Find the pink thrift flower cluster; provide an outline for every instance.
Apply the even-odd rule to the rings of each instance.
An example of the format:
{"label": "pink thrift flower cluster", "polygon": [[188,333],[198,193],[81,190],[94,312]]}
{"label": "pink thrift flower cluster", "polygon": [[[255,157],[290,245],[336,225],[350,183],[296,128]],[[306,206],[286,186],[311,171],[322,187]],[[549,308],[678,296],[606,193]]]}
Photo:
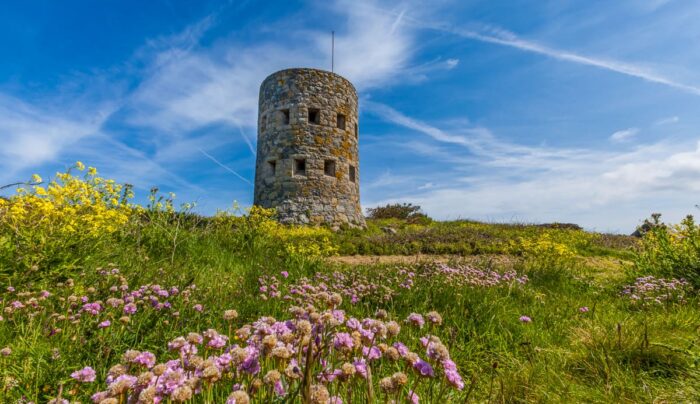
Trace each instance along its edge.
{"label": "pink thrift flower cluster", "polygon": [[691,286],[685,279],[669,279],[657,278],[653,276],[638,277],[634,284],[625,286],[621,294],[628,297],[633,303],[645,306],[652,304],[660,305],[666,303],[684,303],[686,295],[693,291]]}
{"label": "pink thrift flower cluster", "polygon": [[86,290],[80,289],[81,293],[76,293],[78,289],[72,279],[57,284],[57,289],[53,292],[42,290],[38,292],[24,291],[16,291],[14,287],[7,288],[9,298],[2,309],[3,318],[18,320],[22,318],[31,318],[43,313],[51,313],[47,336],[51,337],[60,333],[64,333],[69,329],[77,329],[86,326],[99,329],[109,328],[116,323],[129,323],[136,313],[166,315],[172,318],[179,318],[179,309],[191,308],[196,311],[198,306],[192,299],[191,294],[195,287],[192,285],[182,290],[174,286],[167,288],[157,284],[146,284],[132,289],[117,267],[107,269],[98,269],[98,275],[102,278],[98,287],[91,287]]}
{"label": "pink thrift flower cluster", "polygon": [[443,281],[455,286],[465,287],[492,287],[518,285],[526,284],[529,280],[526,274],[520,275],[514,270],[509,270],[502,273],[488,269],[481,269],[466,265],[449,266],[443,263],[426,264],[417,270],[417,276],[423,280],[428,281]]}
{"label": "pink thrift flower cluster", "polygon": [[[387,301],[397,294],[399,288],[410,289],[413,284],[415,273],[404,269],[396,271],[388,271],[384,273],[374,273],[371,277],[365,274],[356,272],[346,272],[336,271],[330,274],[317,273],[310,279],[305,277],[291,283],[283,282],[276,276],[263,276],[258,279],[260,296],[263,300],[274,299],[281,299],[298,304],[303,304],[307,302],[316,303],[323,303],[324,297],[329,294],[338,294],[354,305],[366,298],[373,298],[380,301]],[[283,270],[282,274],[285,279],[289,274]]]}
{"label": "pink thrift flower cluster", "polygon": [[[527,275],[519,275],[513,270],[500,273],[496,271],[479,269],[469,266],[459,266],[451,267],[445,264],[425,264],[415,269],[400,268],[369,274],[353,271],[336,271],[330,274],[317,273],[311,278],[303,277],[291,283],[284,282],[277,275],[266,275],[258,278],[258,293],[263,300],[280,299],[297,304],[312,303],[316,304],[324,303],[328,295],[339,294],[353,305],[365,299],[382,302],[389,301],[402,290],[409,290],[413,288],[417,278],[433,282],[445,282],[455,286],[486,287],[521,285],[528,282]],[[286,278],[290,275],[283,270],[282,277]]]}
{"label": "pink thrift flower cluster", "polygon": [[75,380],[79,382],[84,383],[94,382],[96,378],[96,373],[94,369],[88,366],[80,370],[71,373],[71,377]]}
{"label": "pink thrift flower cluster", "polygon": [[[159,360],[150,352],[128,351],[122,356],[122,362],[111,367],[106,379],[106,389],[93,394],[92,399],[96,404],[108,399],[116,399],[120,402],[183,402],[215,390],[228,396],[227,403],[242,403],[254,399],[267,402],[304,396],[312,398],[311,402],[350,402],[354,390],[357,398],[367,390],[367,384],[377,382],[386,391],[396,391],[404,386],[420,386],[420,379],[431,379],[436,383],[459,390],[465,388],[462,378],[446,347],[437,336],[430,335],[411,342],[420,351],[413,351],[400,338],[401,326],[380,313],[382,318],[347,318],[344,311],[337,309],[337,304],[329,304],[325,310],[318,310],[312,306],[290,308],[291,318],[281,321],[267,316],[236,329],[231,337],[212,329],[175,338],[166,345],[172,357]],[[419,402],[418,394],[406,389],[408,402]],[[314,401],[313,397],[326,397],[320,401]],[[82,377],[75,372],[73,377],[78,380]],[[330,396],[329,391],[337,392],[337,396]],[[395,370],[405,368],[406,373]]]}

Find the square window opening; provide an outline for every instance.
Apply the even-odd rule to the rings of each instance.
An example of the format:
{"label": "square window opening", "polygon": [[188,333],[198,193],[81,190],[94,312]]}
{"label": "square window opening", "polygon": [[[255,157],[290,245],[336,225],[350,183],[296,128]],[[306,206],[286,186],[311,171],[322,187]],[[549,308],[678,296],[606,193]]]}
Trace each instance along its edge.
{"label": "square window opening", "polygon": [[308,113],[308,122],[314,124],[320,124],[320,110],[315,108],[309,108]]}
{"label": "square window opening", "polygon": [[336,168],[335,161],[333,160],[325,160],[324,163],[324,174],[327,176],[335,176]]}
{"label": "square window opening", "polygon": [[343,130],[345,130],[346,126],[346,120],[345,115],[338,113],[337,116],[337,128]]}
{"label": "square window opening", "polygon": [[354,183],[356,180],[356,169],[353,165],[349,166],[349,177],[350,181]]}
{"label": "square window opening", "polygon": [[294,175],[305,176],[306,174],[306,160],[304,159],[295,159],[294,162]]}
{"label": "square window opening", "polygon": [[282,116],[282,123],[285,125],[289,125],[290,123],[290,110],[288,109],[283,109],[281,110]]}
{"label": "square window opening", "polygon": [[269,172],[270,176],[274,176],[276,173],[276,160],[269,160],[268,163]]}

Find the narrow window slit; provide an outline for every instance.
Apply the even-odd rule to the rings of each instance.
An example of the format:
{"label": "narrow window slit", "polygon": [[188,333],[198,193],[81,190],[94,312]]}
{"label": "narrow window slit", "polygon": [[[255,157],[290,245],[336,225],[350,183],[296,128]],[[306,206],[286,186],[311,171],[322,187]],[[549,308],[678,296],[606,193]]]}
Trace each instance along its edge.
{"label": "narrow window slit", "polygon": [[303,176],[307,175],[306,174],[306,160],[304,159],[295,159],[294,162],[294,175]]}
{"label": "narrow window slit", "polygon": [[312,124],[320,124],[320,110],[315,108],[309,108],[308,111],[308,122]]}
{"label": "narrow window slit", "polygon": [[327,176],[335,176],[335,161],[333,160],[325,160],[324,163],[324,174]]}
{"label": "narrow window slit", "polygon": [[345,115],[338,113],[337,116],[337,128],[343,130],[345,130],[346,126],[346,120]]}

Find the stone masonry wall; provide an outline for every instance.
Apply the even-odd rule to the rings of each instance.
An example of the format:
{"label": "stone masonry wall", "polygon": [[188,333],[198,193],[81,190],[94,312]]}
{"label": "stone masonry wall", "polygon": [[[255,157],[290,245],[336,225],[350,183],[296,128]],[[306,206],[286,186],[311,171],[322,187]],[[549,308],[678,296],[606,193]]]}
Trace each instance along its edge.
{"label": "stone masonry wall", "polygon": [[304,224],[328,224],[334,228],[344,224],[352,226],[365,226],[359,200],[358,115],[358,100],[354,87],[348,80],[334,73],[313,69],[299,69],[280,70],[266,78],[261,85],[259,100],[258,135],[254,203],[259,206],[276,208],[281,222]]}

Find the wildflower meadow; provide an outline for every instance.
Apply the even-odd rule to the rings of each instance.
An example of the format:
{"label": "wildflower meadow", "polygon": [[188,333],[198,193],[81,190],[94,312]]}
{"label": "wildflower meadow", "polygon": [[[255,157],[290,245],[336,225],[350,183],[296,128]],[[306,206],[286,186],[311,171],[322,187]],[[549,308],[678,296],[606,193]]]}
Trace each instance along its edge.
{"label": "wildflower meadow", "polygon": [[[135,204],[133,187],[100,177],[98,170],[80,163],[46,181],[36,176],[25,183],[6,189],[0,201],[0,401],[11,403],[336,403],[601,402],[699,402],[700,398],[700,310],[697,289],[700,285],[700,228],[690,216],[679,225],[665,225],[657,217],[636,237],[592,233],[567,225],[491,224],[466,221],[436,222],[424,215],[396,217],[376,209],[365,230],[280,225],[272,209],[234,207],[207,218],[196,213],[195,206],[153,189],[144,205]],[[368,262],[352,263],[335,260],[340,254],[373,256]]]}

